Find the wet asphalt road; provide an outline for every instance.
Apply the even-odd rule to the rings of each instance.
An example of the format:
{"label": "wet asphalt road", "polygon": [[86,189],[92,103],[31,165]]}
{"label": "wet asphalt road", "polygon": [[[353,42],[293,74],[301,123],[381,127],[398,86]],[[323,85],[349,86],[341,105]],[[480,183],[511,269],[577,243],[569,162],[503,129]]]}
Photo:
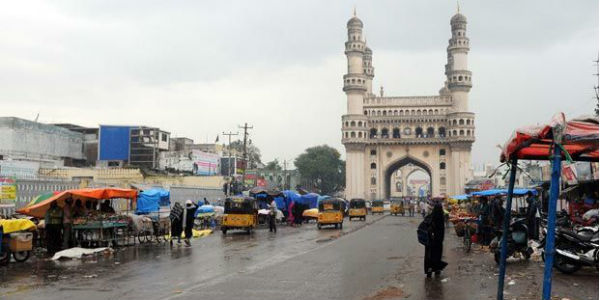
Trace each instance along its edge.
{"label": "wet asphalt road", "polygon": [[[208,237],[194,240],[192,248],[160,246],[142,246],[120,249],[113,254],[83,261],[67,261],[55,262],[39,259],[23,264],[12,263],[9,267],[0,269],[0,299],[233,299],[239,297],[248,299],[495,299],[497,281],[495,264],[491,254],[476,250],[468,254],[463,253],[458,239],[451,231],[447,233],[444,252],[445,259],[450,265],[440,278],[425,279],[422,269],[422,247],[417,243],[415,231],[420,218],[369,216],[368,222],[345,221],[343,230],[330,229],[318,230],[314,224],[305,224],[301,228],[281,227],[276,235],[261,228],[249,236],[242,233],[229,233],[224,238],[219,231]],[[540,261],[520,262],[510,262],[507,274],[515,284],[507,285],[506,299],[539,299],[543,269]],[[598,275],[594,270],[584,270],[570,276],[555,273],[553,291],[557,296],[575,299],[597,299]]]}

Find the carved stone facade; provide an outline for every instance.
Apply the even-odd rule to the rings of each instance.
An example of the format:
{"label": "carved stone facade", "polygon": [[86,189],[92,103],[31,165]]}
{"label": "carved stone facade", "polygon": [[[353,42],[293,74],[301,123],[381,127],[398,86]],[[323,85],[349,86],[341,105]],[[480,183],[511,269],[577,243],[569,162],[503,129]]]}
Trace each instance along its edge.
{"label": "carved stone facade", "polygon": [[395,171],[407,165],[418,166],[430,175],[432,195],[451,195],[463,193],[466,182],[472,177],[471,164],[471,146],[475,139],[474,113],[468,111],[468,94],[472,85],[472,75],[467,67],[467,57],[469,50],[469,40],[466,36],[466,19],[462,14],[458,13],[451,18],[451,36],[447,50],[447,63],[445,67],[446,82],[438,95],[430,96],[388,97],[383,95],[383,87],[379,95],[375,95],[372,90],[372,81],[375,69],[372,64],[373,51],[367,46],[362,34],[363,22],[355,15],[347,22],[348,34],[345,51],[348,64],[347,74],[343,76],[343,90],[347,96],[347,114],[342,117],[342,142],[346,149],[346,198],[383,199],[389,198],[392,189],[391,178]]}

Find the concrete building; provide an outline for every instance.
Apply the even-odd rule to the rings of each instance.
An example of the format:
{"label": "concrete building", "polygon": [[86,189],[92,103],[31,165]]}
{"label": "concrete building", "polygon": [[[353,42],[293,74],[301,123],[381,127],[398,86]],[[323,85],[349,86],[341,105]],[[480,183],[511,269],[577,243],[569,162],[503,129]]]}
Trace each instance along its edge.
{"label": "concrete building", "polygon": [[77,166],[85,164],[84,149],[84,134],[72,131],[62,127],[30,121],[14,117],[0,117],[0,160],[11,160],[39,162],[41,166],[51,167],[62,166]]}
{"label": "concrete building", "polygon": [[374,94],[372,88],[375,71],[372,62],[373,51],[367,46],[363,34],[363,22],[355,15],[347,22],[347,40],[345,47],[348,69],[343,78],[343,90],[347,96],[347,114],[342,117],[342,142],[346,149],[346,198],[380,199],[389,198],[391,194],[391,177],[394,172],[406,165],[411,164],[424,170],[430,177],[431,185],[429,189],[432,195],[444,194],[448,195],[461,194],[464,190],[464,185],[471,177],[471,146],[475,139],[474,113],[470,112],[468,106],[468,95],[472,85],[472,73],[468,70],[467,59],[470,48],[466,32],[467,18],[458,12],[450,19],[451,35],[447,49],[447,63],[445,67],[446,80],[438,95],[398,97],[394,96],[384,96],[383,86],[378,96]]}
{"label": "concrete building", "polygon": [[88,166],[95,166],[98,156],[98,146],[99,128],[95,128],[83,127],[78,125],[66,123],[53,124],[53,125],[65,128],[72,131],[82,133],[83,135],[83,152],[86,162],[84,163]]}

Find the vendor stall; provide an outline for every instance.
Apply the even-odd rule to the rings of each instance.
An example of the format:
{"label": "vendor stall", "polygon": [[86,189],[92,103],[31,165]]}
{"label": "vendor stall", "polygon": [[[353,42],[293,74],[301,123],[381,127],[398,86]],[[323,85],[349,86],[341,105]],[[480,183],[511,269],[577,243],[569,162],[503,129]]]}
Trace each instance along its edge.
{"label": "vendor stall", "polygon": [[167,241],[167,237],[170,233],[170,221],[169,217],[170,211],[170,192],[167,190],[159,188],[144,190],[139,192],[137,200],[135,214],[139,216],[144,216],[146,218],[136,219],[135,231],[139,242],[142,243],[155,241],[159,243]]}
{"label": "vendor stall", "polygon": [[[95,188],[91,189],[77,189],[64,191],[33,205],[18,210],[19,213],[42,219],[53,203],[56,203],[62,209],[65,205],[67,199],[71,199],[73,203],[73,238],[79,246],[89,246],[93,247],[107,244],[120,245],[125,244],[130,234],[129,217],[124,213],[131,210],[135,205],[137,197],[137,190],[129,189],[105,188]],[[74,207],[80,205],[78,212]],[[116,212],[113,207],[118,207]]]}
{"label": "vendor stall", "polygon": [[[545,249],[545,264],[542,299],[547,300],[551,297],[552,274],[555,252],[555,237],[556,205],[559,194],[561,165],[562,160],[573,161],[598,161],[599,156],[598,131],[598,118],[583,118],[566,121],[564,114],[560,113],[548,124],[532,126],[517,129],[504,146],[501,154],[500,161],[510,164],[510,178],[507,199],[507,207],[511,207],[511,203],[514,191],[518,160],[545,160],[550,159],[552,166],[550,196],[547,207],[548,217],[547,235]],[[510,218],[510,212],[508,208],[505,213],[501,246],[501,252],[498,282],[497,299],[504,299],[504,280],[506,267],[507,245],[507,235]]]}

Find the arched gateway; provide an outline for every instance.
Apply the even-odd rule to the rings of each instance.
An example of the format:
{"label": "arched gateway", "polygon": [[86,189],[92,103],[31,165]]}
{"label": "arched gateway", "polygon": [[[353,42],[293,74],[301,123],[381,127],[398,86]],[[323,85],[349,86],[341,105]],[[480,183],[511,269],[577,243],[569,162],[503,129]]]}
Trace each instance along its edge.
{"label": "arched gateway", "polygon": [[463,193],[465,183],[472,177],[471,164],[471,146],[475,139],[474,113],[468,111],[468,94],[472,85],[471,73],[467,66],[467,55],[469,51],[469,40],[466,36],[466,17],[457,12],[450,20],[452,35],[447,48],[447,63],[445,67],[446,82],[437,95],[430,96],[398,97],[384,96],[382,87],[379,96],[372,93],[372,81],[374,77],[374,68],[372,64],[373,51],[367,46],[362,34],[363,23],[356,15],[347,22],[348,38],[345,47],[348,65],[347,74],[343,76],[343,89],[347,96],[347,114],[342,117],[342,142],[346,149],[346,198],[385,199],[390,197],[392,173],[408,163],[424,169],[430,177],[430,185],[429,190],[432,195],[450,195]]}
{"label": "arched gateway", "polygon": [[408,184],[407,180],[411,174],[417,171],[422,170],[428,174],[430,178],[430,185],[429,190],[432,191],[431,184],[431,180],[432,176],[431,167],[425,163],[421,161],[415,159],[409,156],[407,156],[396,161],[390,164],[386,169],[384,176],[384,188],[385,198],[388,199],[391,197],[391,189],[392,191],[391,181],[393,174],[398,170],[405,166],[412,165],[419,167],[413,169],[408,173],[403,175],[404,179],[403,181],[406,186]]}

